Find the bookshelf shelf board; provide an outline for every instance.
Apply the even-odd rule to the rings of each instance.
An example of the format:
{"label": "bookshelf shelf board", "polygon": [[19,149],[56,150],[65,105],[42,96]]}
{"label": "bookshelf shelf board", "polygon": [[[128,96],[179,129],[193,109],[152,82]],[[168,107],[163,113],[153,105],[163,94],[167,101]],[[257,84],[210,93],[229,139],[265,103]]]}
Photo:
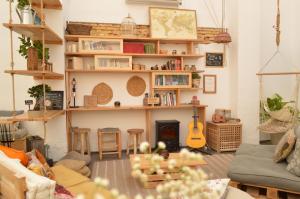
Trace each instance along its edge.
{"label": "bookshelf shelf board", "polygon": [[[66,72],[73,73],[153,73],[157,72],[162,73],[192,73],[192,71],[186,71],[176,70],[86,70],[70,69],[66,69]],[[203,70],[196,70],[198,71],[193,71],[194,72],[198,73],[202,73],[205,71]]]}
{"label": "bookshelf shelf board", "polygon": [[201,88],[154,88],[154,90],[161,91],[168,91],[169,90],[174,91],[178,90],[185,91],[198,91],[203,89]]}
{"label": "bookshelf shelf board", "polygon": [[[47,9],[51,9],[60,10],[62,9],[62,5],[60,0],[43,0],[43,8]],[[39,0],[31,0],[31,4],[33,7],[37,7],[40,8],[41,6],[41,1]]]}
{"label": "bookshelf shelf board", "polygon": [[[194,107],[193,105],[189,104],[180,104],[182,105],[172,106],[126,106],[116,107],[110,106],[92,107],[86,107],[72,108],[68,108],[67,111],[76,112],[95,111],[110,111],[129,110],[151,110],[170,109],[181,109],[190,108]],[[199,108],[203,108],[208,106],[206,105],[196,105],[195,107]]]}
{"label": "bookshelf shelf board", "polygon": [[3,23],[4,27],[11,29],[15,32],[21,35],[23,35],[27,37],[29,37],[33,40],[38,40],[42,41],[42,32],[44,29],[45,33],[45,43],[48,44],[57,44],[61,45],[63,42],[63,41],[60,36],[59,36],[50,28],[46,25],[42,25],[22,24],[17,24]]}
{"label": "bookshelf shelf board", "polygon": [[64,75],[62,74],[57,73],[48,71],[39,71],[21,70],[5,70],[5,73],[20,75],[28,76],[32,76],[36,79],[42,79],[44,75],[45,79],[62,80],[64,79]]}
{"label": "bookshelf shelf board", "polygon": [[131,56],[134,58],[182,58],[180,57],[187,58],[199,58],[204,57],[204,55],[196,54],[187,54],[183,55],[179,54],[175,55],[169,54],[146,54],[128,53],[100,53],[88,52],[84,53],[79,52],[75,53],[66,52],[65,55],[68,56],[86,57],[92,57],[96,55],[109,55],[126,56]]}
{"label": "bookshelf shelf board", "polygon": [[15,122],[22,121],[42,121],[46,122],[55,118],[59,116],[64,114],[65,112],[65,110],[49,110],[44,113],[42,111],[41,114],[36,116],[31,115],[27,112],[20,115],[15,116],[7,120]]}
{"label": "bookshelf shelf board", "polygon": [[79,38],[90,38],[113,39],[122,39],[126,42],[148,42],[152,43],[159,42],[162,44],[168,44],[166,43],[175,44],[185,44],[193,42],[193,43],[198,44],[208,44],[204,42],[202,41],[204,40],[192,39],[167,39],[163,38],[159,39],[160,38],[139,37],[116,37],[100,36],[82,35],[65,35],[65,40],[68,41],[78,41]]}

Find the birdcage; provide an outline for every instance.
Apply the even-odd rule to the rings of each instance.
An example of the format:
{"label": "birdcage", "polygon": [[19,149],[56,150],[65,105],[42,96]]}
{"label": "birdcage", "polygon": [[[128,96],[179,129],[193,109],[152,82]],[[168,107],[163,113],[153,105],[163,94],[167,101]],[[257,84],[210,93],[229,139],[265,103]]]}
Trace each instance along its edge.
{"label": "birdcage", "polygon": [[133,18],[132,18],[129,13],[128,16],[124,18],[121,24],[121,33],[123,36],[127,36],[132,37],[136,36],[136,23],[135,23]]}

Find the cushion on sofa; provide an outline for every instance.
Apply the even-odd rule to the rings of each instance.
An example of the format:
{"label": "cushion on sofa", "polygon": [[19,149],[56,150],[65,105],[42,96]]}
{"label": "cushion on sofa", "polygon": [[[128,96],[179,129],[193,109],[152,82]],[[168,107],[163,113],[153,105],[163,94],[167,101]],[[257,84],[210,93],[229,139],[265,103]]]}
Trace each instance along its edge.
{"label": "cushion on sofa", "polygon": [[300,140],[298,137],[296,145],[295,150],[291,159],[287,167],[287,170],[291,173],[300,177]]}
{"label": "cushion on sofa", "polygon": [[294,147],[296,139],[296,136],[294,132],[294,129],[290,129],[289,131],[284,134],[277,145],[275,151],[273,159],[274,159],[274,162],[279,162],[287,158],[288,156],[292,151]]}
{"label": "cushion on sofa", "polygon": [[15,149],[0,145],[0,151],[1,151],[7,156],[10,158],[15,159],[19,159],[24,166],[27,166],[29,161],[27,156],[25,152],[24,151],[20,151]]}
{"label": "cushion on sofa", "polygon": [[242,144],[236,152],[236,155],[247,155],[255,157],[261,157],[265,158],[272,159],[272,156],[273,157],[276,145],[262,145],[246,144]]}
{"label": "cushion on sofa", "polygon": [[42,176],[40,176],[32,172],[22,165],[19,160],[10,158],[5,155],[1,150],[0,153],[0,164],[10,169],[14,172],[20,175],[25,176],[26,186],[28,190],[27,189],[26,195],[26,199],[53,199],[54,195],[55,186],[56,182]]}
{"label": "cushion on sofa", "polygon": [[246,155],[236,155],[230,166],[228,176],[231,180],[243,183],[247,183],[249,184],[265,186],[277,188],[284,189],[297,192],[300,192],[300,178],[288,172],[286,169],[287,164],[284,162],[278,163],[274,163],[272,159],[268,158],[258,157]]}

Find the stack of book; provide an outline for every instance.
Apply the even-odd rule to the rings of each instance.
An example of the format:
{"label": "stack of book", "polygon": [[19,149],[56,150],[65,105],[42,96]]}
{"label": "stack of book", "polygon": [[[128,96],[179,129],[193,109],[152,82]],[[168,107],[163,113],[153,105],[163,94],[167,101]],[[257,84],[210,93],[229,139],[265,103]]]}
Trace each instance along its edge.
{"label": "stack of book", "polygon": [[160,93],[160,98],[161,106],[176,106],[177,101],[176,97],[176,93],[174,92],[163,92],[165,93]]}

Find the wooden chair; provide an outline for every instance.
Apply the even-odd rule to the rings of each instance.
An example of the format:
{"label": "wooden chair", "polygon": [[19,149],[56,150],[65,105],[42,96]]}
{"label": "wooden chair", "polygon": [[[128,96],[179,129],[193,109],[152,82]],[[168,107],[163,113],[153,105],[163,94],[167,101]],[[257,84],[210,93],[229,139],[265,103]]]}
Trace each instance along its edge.
{"label": "wooden chair", "polygon": [[127,144],[127,155],[129,155],[129,152],[131,148],[133,149],[133,153],[136,154],[137,154],[137,150],[139,146],[141,139],[141,137],[144,131],[144,129],[128,129],[127,131],[128,135]]}
{"label": "wooden chair", "polygon": [[[89,141],[91,129],[89,128],[78,128],[76,127],[72,129],[73,131],[73,137],[72,150],[77,150],[83,155],[84,155],[86,151],[89,156],[91,152],[90,149],[90,143]],[[78,145],[80,142],[79,149],[79,151],[78,149]]]}
{"label": "wooden chair", "polygon": [[112,154],[118,154],[118,158],[121,158],[122,148],[121,136],[121,132],[119,128],[101,128],[103,129],[98,129],[98,133],[97,131],[98,137],[98,143],[99,157],[101,161],[103,157],[103,155]]}

